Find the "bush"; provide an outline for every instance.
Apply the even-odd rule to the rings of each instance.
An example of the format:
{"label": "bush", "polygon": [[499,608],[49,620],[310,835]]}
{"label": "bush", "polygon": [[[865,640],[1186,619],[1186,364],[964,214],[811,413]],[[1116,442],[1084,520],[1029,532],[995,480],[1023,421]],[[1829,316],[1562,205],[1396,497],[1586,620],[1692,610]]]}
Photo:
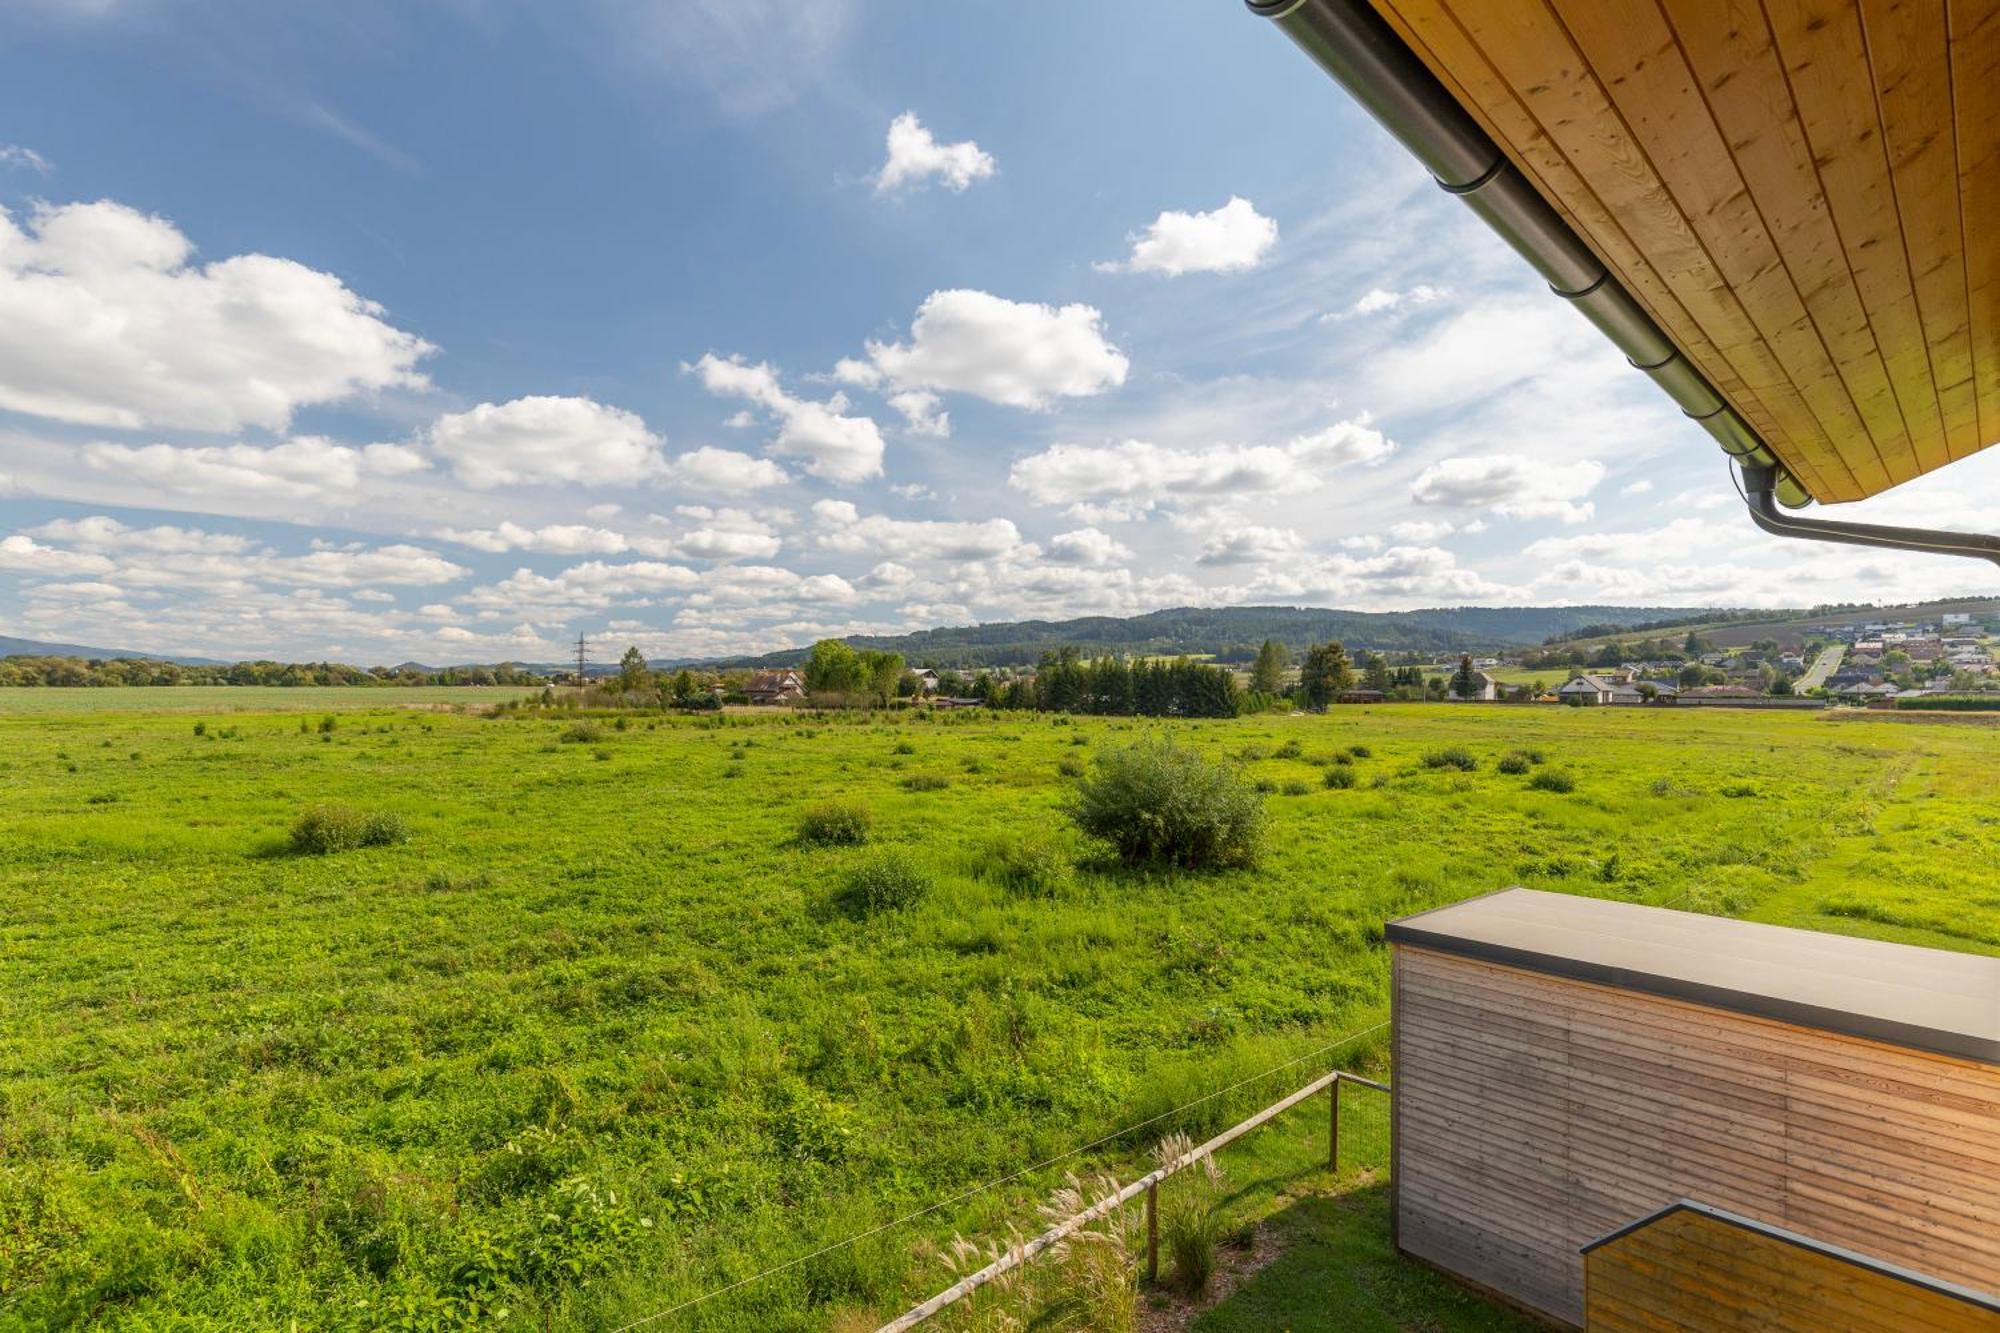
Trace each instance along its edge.
{"label": "bush", "polygon": [[290,831],[290,847],[299,854],[323,855],[365,847],[391,845],[410,841],[409,824],[399,815],[387,812],[364,813],[342,805],[323,804],[310,807],[301,813]]}
{"label": "bush", "polygon": [[1289,780],[1282,785],[1282,794],[1289,796],[1302,796],[1308,794],[1310,790],[1309,784],[1300,780]]}
{"label": "bush", "polygon": [[1079,783],[1067,814],[1085,835],[1108,843],[1126,864],[1163,863],[1190,869],[1253,866],[1262,852],[1267,819],[1260,796],[1235,772],[1167,739],[1154,739],[1098,751],[1094,773]]}
{"label": "bush", "polygon": [[888,851],[848,871],[835,900],[836,906],[850,916],[863,919],[881,912],[899,910],[915,904],[928,894],[933,886],[930,876],[901,853]]}
{"label": "bush", "polygon": [[915,774],[904,779],[903,784],[906,789],[915,792],[923,792],[940,790],[949,787],[949,778],[938,774]]}
{"label": "bush", "polygon": [[1515,750],[1502,757],[1496,764],[1497,770],[1503,774],[1518,775],[1528,772],[1531,766],[1530,761],[1524,753]]}
{"label": "bush", "polygon": [[1353,762],[1353,756],[1349,753],[1343,751],[1334,753],[1327,758],[1327,764],[1335,766],[1351,766]]}
{"label": "bush", "polygon": [[1461,747],[1448,747],[1444,749],[1429,752],[1423,756],[1422,763],[1428,769],[1450,769],[1466,772],[1474,771],[1477,767],[1477,760],[1470,752]]}
{"label": "bush", "polygon": [[1348,789],[1356,786],[1357,776],[1351,767],[1331,767],[1324,773],[1324,784],[1328,789]]}
{"label": "bush", "polygon": [[1079,778],[1084,775],[1085,769],[1082,763],[1074,758],[1066,756],[1057,761],[1057,770],[1060,775],[1071,778]]}
{"label": "bush", "polygon": [[830,802],[810,808],[801,818],[798,829],[798,838],[803,843],[820,846],[859,845],[866,842],[873,818],[865,807],[850,803]]}
{"label": "bush", "polygon": [[1273,751],[1273,757],[1279,759],[1299,759],[1302,754],[1302,747],[1298,739],[1294,738],[1285,741]]}
{"label": "bush", "polygon": [[914,745],[907,741],[899,741],[893,748],[893,752],[897,755],[912,755],[916,752]]}
{"label": "bush", "polygon": [[1002,836],[990,845],[981,867],[982,875],[999,883],[1011,891],[1025,896],[1054,897],[1072,882],[1073,870],[1068,851],[1055,839],[1029,834]]}
{"label": "bush", "polygon": [[605,729],[591,719],[583,719],[574,722],[562,732],[559,739],[566,743],[595,744],[605,739]]}
{"label": "bush", "polygon": [[1352,757],[1358,759],[1364,759],[1372,757],[1372,751],[1367,745],[1355,744],[1348,748],[1347,753]]}
{"label": "bush", "polygon": [[1534,774],[1528,784],[1532,789],[1556,793],[1568,793],[1574,790],[1575,784],[1573,777],[1567,773],[1559,770],[1544,770]]}

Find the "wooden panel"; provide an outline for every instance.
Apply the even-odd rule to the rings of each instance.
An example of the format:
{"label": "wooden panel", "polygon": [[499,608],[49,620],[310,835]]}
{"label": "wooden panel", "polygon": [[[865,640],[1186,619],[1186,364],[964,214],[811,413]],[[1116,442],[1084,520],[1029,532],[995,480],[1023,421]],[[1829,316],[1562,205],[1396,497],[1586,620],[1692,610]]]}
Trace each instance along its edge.
{"label": "wooden panel", "polygon": [[1950,1293],[1699,1211],[1676,1210],[1594,1248],[1585,1256],[1586,1326],[1592,1330],[1636,1328],[1767,1330],[1771,1333],[1819,1333],[1832,1328],[1858,1333],[1900,1333],[1918,1328],[1940,1333],[1997,1333],[2000,1313]]}
{"label": "wooden panel", "polygon": [[1375,5],[1819,500],[1858,500],[1974,452],[2000,439],[2000,164],[2000,0],[1374,0]]}
{"label": "wooden panel", "polygon": [[1981,1291],[2000,1291],[2000,1068],[1624,990],[1515,969],[1409,945],[1397,945],[1393,991],[1396,1071],[1394,1187],[1399,1244],[1412,1253],[1570,1323],[1583,1319],[1583,1244],[1677,1199],[1692,1198]]}

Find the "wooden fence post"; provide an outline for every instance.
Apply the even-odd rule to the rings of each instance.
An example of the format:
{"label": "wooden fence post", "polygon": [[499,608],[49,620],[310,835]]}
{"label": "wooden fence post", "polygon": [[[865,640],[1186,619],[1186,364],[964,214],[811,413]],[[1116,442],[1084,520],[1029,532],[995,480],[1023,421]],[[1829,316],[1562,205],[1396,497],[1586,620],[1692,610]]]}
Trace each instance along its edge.
{"label": "wooden fence post", "polygon": [[1156,1282],[1158,1277],[1158,1182],[1148,1185],[1146,1197],[1147,1245],[1147,1279],[1149,1283]]}
{"label": "wooden fence post", "polygon": [[1339,1165],[1340,1084],[1341,1080],[1337,1075],[1328,1088],[1329,1105],[1328,1170],[1337,1177]]}

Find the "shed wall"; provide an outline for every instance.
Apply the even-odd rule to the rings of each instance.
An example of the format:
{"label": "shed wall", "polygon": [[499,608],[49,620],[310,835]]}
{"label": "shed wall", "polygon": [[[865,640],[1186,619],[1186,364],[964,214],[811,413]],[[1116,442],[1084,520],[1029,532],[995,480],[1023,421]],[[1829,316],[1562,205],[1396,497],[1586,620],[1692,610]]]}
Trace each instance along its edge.
{"label": "shed wall", "polygon": [[1607,986],[1570,980],[1404,944],[1395,947],[1395,1196],[1398,1244],[1412,1254],[1573,1325],[1584,1320],[1583,1244],[1677,1199],[1691,1198],[1984,1292],[2000,1293],[2000,1068]]}

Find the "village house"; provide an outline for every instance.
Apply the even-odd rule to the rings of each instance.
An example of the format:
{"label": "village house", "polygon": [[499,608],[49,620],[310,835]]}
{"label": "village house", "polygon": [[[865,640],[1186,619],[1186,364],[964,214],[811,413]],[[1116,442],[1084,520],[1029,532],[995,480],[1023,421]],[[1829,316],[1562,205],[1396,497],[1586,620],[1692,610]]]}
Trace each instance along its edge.
{"label": "village house", "polygon": [[792,669],[755,672],[745,690],[751,704],[768,706],[785,704],[804,699],[806,693],[801,675]]}
{"label": "village house", "polygon": [[1566,683],[1555,691],[1557,698],[1565,703],[1575,700],[1585,705],[1635,705],[1645,702],[1644,696],[1630,678],[1620,679],[1615,676],[1584,674]]}

